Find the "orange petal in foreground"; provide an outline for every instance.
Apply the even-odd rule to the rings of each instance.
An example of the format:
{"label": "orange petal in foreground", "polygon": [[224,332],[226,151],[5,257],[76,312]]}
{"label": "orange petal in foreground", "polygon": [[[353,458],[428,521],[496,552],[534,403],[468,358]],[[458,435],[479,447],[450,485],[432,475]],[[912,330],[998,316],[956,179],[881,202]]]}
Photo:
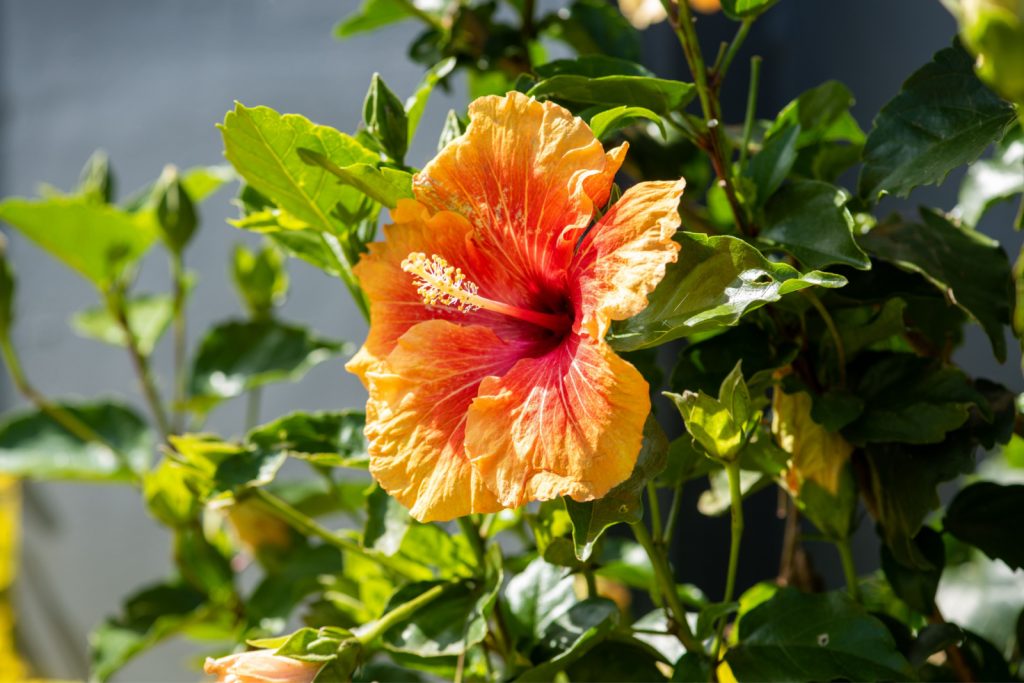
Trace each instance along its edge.
{"label": "orange petal in foreground", "polygon": [[208,658],[204,666],[204,672],[217,676],[217,683],[311,683],[321,666],[285,657],[274,655],[272,650],[253,650],[216,659]]}
{"label": "orange petal in foreground", "polygon": [[597,499],[630,475],[640,449],[644,421],[650,409],[647,384],[636,370],[603,342],[609,323],[639,313],[679,248],[671,237],[680,224],[677,210],[683,181],[642,183],[632,188],[595,223],[595,208],[603,208],[627,147],[605,152],[586,124],[559,106],[511,93],[504,97],[484,97],[470,105],[471,122],[465,134],[450,144],[414,179],[414,199],[399,203],[383,242],[373,243],[355,270],[371,303],[371,328],[366,344],[348,366],[368,388],[367,427],[373,476],[421,521],[441,520],[567,495],[579,500]]}

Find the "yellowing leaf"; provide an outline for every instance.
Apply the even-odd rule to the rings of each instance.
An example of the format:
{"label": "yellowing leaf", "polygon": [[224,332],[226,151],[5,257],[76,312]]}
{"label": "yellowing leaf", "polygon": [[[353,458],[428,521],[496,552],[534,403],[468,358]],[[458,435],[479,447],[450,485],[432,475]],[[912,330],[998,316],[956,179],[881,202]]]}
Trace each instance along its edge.
{"label": "yellowing leaf", "polygon": [[772,430],[781,448],[790,454],[790,467],[784,476],[788,487],[794,494],[798,494],[805,480],[811,480],[833,495],[838,494],[841,474],[854,448],[837,432],[830,432],[811,418],[812,397],[806,392],[787,394],[780,389],[775,389],[773,398]]}

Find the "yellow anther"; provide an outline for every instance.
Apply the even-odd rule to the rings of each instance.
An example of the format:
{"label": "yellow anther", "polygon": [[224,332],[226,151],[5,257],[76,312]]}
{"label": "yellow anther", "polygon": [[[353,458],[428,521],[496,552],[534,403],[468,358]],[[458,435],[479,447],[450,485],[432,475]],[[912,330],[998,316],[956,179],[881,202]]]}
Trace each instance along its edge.
{"label": "yellow anther", "polygon": [[435,254],[428,258],[425,253],[413,252],[400,264],[403,270],[416,276],[414,283],[417,287],[417,291],[426,305],[443,305],[452,306],[463,312],[472,312],[481,307],[476,303],[478,286],[467,278],[460,268],[450,266],[445,259]]}

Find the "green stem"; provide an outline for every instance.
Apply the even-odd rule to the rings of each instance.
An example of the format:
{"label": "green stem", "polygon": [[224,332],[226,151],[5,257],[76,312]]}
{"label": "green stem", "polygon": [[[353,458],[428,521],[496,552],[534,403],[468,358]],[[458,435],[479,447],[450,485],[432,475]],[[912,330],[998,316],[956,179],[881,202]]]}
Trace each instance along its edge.
{"label": "green stem", "polygon": [[185,402],[186,376],[186,362],[187,324],[185,300],[187,292],[186,288],[184,263],[182,253],[172,251],[171,262],[173,285],[173,363],[174,389],[172,411],[172,427],[175,432],[182,432],[184,415],[182,409]]}
{"label": "green stem", "polygon": [[668,550],[674,537],[675,529],[680,511],[681,510],[683,482],[679,481],[674,488],[672,500],[670,506],[667,520],[665,525],[663,537],[663,546]]}
{"label": "green stem", "polygon": [[762,60],[761,56],[753,56],[751,60],[751,78],[748,91],[747,105],[745,115],[740,152],[739,165],[741,169],[745,168],[756,114],[756,108]]}
{"label": "green stem", "polygon": [[860,593],[857,573],[855,565],[851,546],[849,538],[833,541],[839,554],[849,594],[855,601],[860,602],[861,598]]}
{"label": "green stem", "polygon": [[141,351],[138,344],[138,340],[129,324],[123,291],[107,292],[107,303],[112,315],[115,319],[125,338],[126,344],[143,396],[151,411],[162,439],[166,440],[167,436],[171,433],[170,426],[163,402],[157,389],[148,359]]}
{"label": "green stem", "polygon": [[581,571],[586,581],[587,593],[587,598],[594,598],[599,597],[598,589],[595,575],[593,570],[589,565]]}
{"label": "green stem", "polygon": [[651,532],[656,543],[662,543],[664,536],[662,528],[662,520],[657,491],[653,481],[649,481],[646,486],[650,510],[651,524]]}
{"label": "green stem", "polygon": [[335,236],[324,233],[319,233],[322,242],[326,251],[334,262],[338,270],[339,276],[349,291],[355,304],[366,321],[370,320],[369,306],[365,295],[353,273],[348,259],[345,255],[338,240]]}
{"label": "green stem", "polygon": [[742,21],[741,25],[720,62],[716,64],[714,71],[714,82],[716,89],[720,87],[732,62],[742,46],[754,22],[754,18],[747,18]]}
{"label": "green stem", "polygon": [[307,535],[314,536],[344,551],[358,555],[406,578],[415,579],[402,564],[390,557],[369,551],[350,539],[335,534],[283,500],[261,488],[253,488],[248,494],[255,498],[264,509],[273,514],[299,532]]}
{"label": "green stem", "polygon": [[250,431],[260,423],[260,418],[262,394],[262,387],[258,386],[249,390],[247,394],[246,417],[246,432]]}
{"label": "green stem", "polygon": [[60,405],[52,402],[37,390],[28,380],[18,355],[8,335],[4,333],[0,338],[0,353],[3,357],[14,385],[18,392],[41,412],[78,439],[88,443],[97,443],[109,449],[127,471],[135,474],[128,457],[117,449],[87,424]]}
{"label": "green stem", "polygon": [[700,642],[693,633],[686,618],[686,612],[681,602],[676,589],[676,585],[664,553],[655,542],[642,520],[631,524],[634,535],[647,554],[651,562],[658,585],[659,591],[666,600],[667,611],[676,626],[675,634],[689,652],[703,654],[703,648]]}
{"label": "green stem", "polygon": [[406,620],[417,611],[440,597],[452,584],[441,584],[433,587],[416,597],[390,611],[375,621],[355,630],[355,634],[364,645],[371,644],[392,627]]}
{"label": "green stem", "polygon": [[[732,602],[735,592],[735,585],[738,566],[739,554],[744,525],[742,505],[742,494],[740,478],[740,468],[738,462],[729,462],[725,468],[728,476],[730,495],[731,525],[730,550],[725,592],[723,603]],[[723,617],[717,626],[714,650],[714,662],[719,661],[723,642],[724,629],[727,619]]]}

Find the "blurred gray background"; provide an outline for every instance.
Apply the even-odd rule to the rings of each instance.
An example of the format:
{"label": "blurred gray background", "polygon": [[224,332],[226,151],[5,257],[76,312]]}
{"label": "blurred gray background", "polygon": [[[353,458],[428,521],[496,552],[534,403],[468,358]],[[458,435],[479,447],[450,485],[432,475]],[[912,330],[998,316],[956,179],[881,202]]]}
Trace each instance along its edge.
{"label": "blurred gray background", "polygon": [[[330,33],[339,18],[357,7],[354,0],[0,0],[0,195],[34,195],[41,180],[66,189],[74,186],[81,165],[95,148],[105,148],[113,159],[122,198],[156,177],[167,162],[183,167],[222,162],[220,135],[214,126],[237,99],[249,105],[263,104],[348,131],[356,127],[369,77],[377,70],[401,97],[412,92],[422,73],[404,54],[420,26],[409,22],[339,44]],[[17,600],[25,644],[49,677],[84,678],[87,631],[137,588],[167,575],[171,564],[169,538],[146,513],[137,494],[127,488],[61,484],[29,485]],[[742,119],[746,58],[755,51],[765,57],[759,113],[767,118],[803,90],[832,77],[847,83],[859,100],[854,111],[864,128],[910,73],[951,40],[956,26],[936,0],[784,0],[756,26],[731,76],[734,88],[725,92],[726,119]],[[17,340],[31,381],[51,396],[111,395],[141,403],[123,350],[76,338],[66,323],[71,313],[95,303],[95,295],[85,283],[16,236],[10,248],[19,278]],[[202,205],[204,228],[186,259],[201,278],[189,311],[189,338],[193,345],[207,325],[241,313],[225,267],[234,242],[253,240],[223,222],[236,214],[227,189]],[[298,262],[291,264],[292,292],[281,317],[308,324],[327,336],[361,342],[366,328],[340,283]],[[266,418],[297,409],[332,409],[362,405],[364,392],[335,359],[318,367],[299,385],[275,385],[265,392],[263,413]],[[122,681],[184,681],[197,679],[193,646],[171,642],[140,658],[119,675]],[[1022,389],[1017,356],[996,366],[980,331],[973,328],[961,357],[971,371]],[[421,165],[432,153],[445,113],[465,103],[465,92],[458,87],[451,98],[435,93],[410,154],[410,164]],[[650,65],[664,75],[683,76],[677,43],[662,25],[645,33],[645,55]],[[163,256],[154,252],[142,272],[139,291],[162,291],[169,285]],[[215,412],[209,426],[230,435],[242,431],[242,405],[231,404]],[[741,571],[749,581],[765,576],[755,557],[776,547],[768,534],[764,546],[745,545]],[[984,226],[991,235],[1018,244],[1010,226],[1012,206],[991,213]],[[700,31],[711,49],[734,29],[721,16],[701,18]],[[939,190],[928,189],[911,199],[949,208],[955,204],[956,177]],[[724,539],[727,520],[695,521],[688,534]],[[687,580],[718,582],[700,562],[678,558]],[[858,561],[864,571],[877,566],[876,552],[864,535]],[[171,362],[167,340],[156,354],[156,369],[166,376]],[[1,399],[5,410],[21,403],[5,382]],[[827,576],[837,571],[829,555],[820,561]],[[773,498],[756,504],[773,518]],[[708,550],[718,568],[726,551]]]}

